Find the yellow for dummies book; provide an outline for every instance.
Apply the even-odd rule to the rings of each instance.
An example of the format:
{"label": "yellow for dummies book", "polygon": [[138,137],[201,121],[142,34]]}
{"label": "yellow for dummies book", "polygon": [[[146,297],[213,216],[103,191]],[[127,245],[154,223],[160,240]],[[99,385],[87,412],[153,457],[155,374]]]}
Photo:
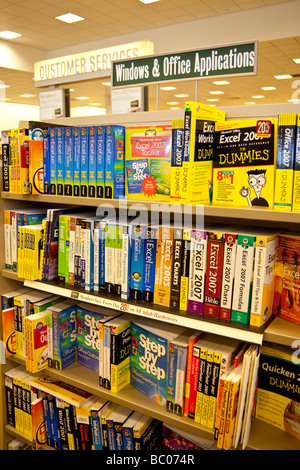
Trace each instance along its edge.
{"label": "yellow for dummies book", "polygon": [[300,114],[298,114],[297,117],[297,126],[295,146],[294,172],[293,190],[293,194],[292,211],[295,212],[300,212]]}
{"label": "yellow for dummies book", "polygon": [[270,118],[266,119],[255,119],[237,120],[222,122],[216,122],[215,126],[216,134],[216,143],[214,159],[213,180],[213,204],[230,207],[243,207],[258,206],[273,209],[274,203],[275,166],[276,154],[277,130],[277,119]]}

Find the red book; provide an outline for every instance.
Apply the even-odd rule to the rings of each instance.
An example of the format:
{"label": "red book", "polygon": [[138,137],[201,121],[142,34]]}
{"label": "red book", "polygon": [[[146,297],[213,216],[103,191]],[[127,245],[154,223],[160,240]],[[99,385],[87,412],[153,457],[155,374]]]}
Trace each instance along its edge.
{"label": "red book", "polygon": [[220,299],[222,283],[224,248],[224,242],[225,234],[216,230],[214,231],[209,231],[208,234],[207,257],[206,278],[205,280],[204,315],[212,317],[219,318],[220,308]]}
{"label": "red book", "polygon": [[193,351],[193,347],[196,342],[204,336],[204,332],[196,332],[189,338],[188,353],[187,361],[186,376],[185,396],[184,405],[184,416],[188,416],[189,408],[190,393],[191,375],[192,363]]}
{"label": "red book", "polygon": [[194,418],[195,414],[196,398],[197,394],[198,380],[199,375],[200,355],[201,350],[200,343],[198,347],[198,341],[193,347],[193,351],[191,369],[190,393],[188,417],[193,418]]}
{"label": "red book", "polygon": [[220,318],[226,320],[231,320],[231,313],[233,290],[233,286],[235,270],[236,246],[237,234],[231,233],[226,233],[224,243],[224,257],[223,264],[222,285],[220,301]]}

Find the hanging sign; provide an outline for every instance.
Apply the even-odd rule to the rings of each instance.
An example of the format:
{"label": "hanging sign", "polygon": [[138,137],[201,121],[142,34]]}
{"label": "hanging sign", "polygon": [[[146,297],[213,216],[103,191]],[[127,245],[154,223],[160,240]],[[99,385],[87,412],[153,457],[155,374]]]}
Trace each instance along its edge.
{"label": "hanging sign", "polygon": [[176,80],[183,80],[238,75],[247,75],[256,74],[257,64],[257,41],[242,44],[223,46],[199,50],[186,51],[169,54],[154,55],[130,59],[114,61],[112,67],[113,76],[112,81],[112,88],[125,87]]}

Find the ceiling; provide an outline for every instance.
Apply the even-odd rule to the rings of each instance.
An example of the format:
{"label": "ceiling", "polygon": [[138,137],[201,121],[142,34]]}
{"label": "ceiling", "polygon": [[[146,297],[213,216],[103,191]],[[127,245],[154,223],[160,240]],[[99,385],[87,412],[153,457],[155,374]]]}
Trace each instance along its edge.
{"label": "ceiling", "polygon": [[[88,42],[159,27],[280,3],[288,1],[266,0],[164,0],[145,6],[137,0],[108,1],[100,0],[58,0],[0,0],[0,31],[5,30],[15,31],[23,35],[13,40],[13,44],[21,44],[46,51]],[[292,59],[300,57],[300,36],[260,42],[258,46],[258,74],[254,76],[229,78],[230,85],[215,85],[212,78],[198,80],[198,95],[195,95],[195,81],[185,81],[161,85],[173,85],[177,90],[167,91],[159,90],[159,109],[169,109],[173,107],[183,108],[186,97],[178,98],[176,94],[188,94],[189,98],[222,106],[241,105],[252,101],[258,104],[285,103],[298,91],[293,86],[300,87],[295,81],[300,79],[300,64],[296,64]],[[38,105],[38,92],[43,89],[34,87],[33,74],[2,68],[0,56],[0,82],[10,86],[0,90],[0,98],[7,98],[9,103],[31,104]],[[105,107],[109,102],[110,88],[101,84],[108,79],[95,79],[91,80],[64,84],[65,88],[75,89],[71,93],[71,107],[89,105],[93,103],[101,103],[100,107]],[[54,17],[69,12],[82,16],[86,19],[74,24],[65,24]],[[157,86],[149,86],[149,110],[156,110]],[[273,75],[290,74],[293,78],[285,80],[276,80]],[[263,86],[274,86],[277,90],[263,91]],[[82,95],[90,98],[84,101],[75,100]],[[20,97],[24,93],[36,95],[29,98]],[[210,91],[224,91],[219,95],[211,95]],[[261,94],[264,98],[252,98]],[[210,103],[208,99],[219,99]]]}

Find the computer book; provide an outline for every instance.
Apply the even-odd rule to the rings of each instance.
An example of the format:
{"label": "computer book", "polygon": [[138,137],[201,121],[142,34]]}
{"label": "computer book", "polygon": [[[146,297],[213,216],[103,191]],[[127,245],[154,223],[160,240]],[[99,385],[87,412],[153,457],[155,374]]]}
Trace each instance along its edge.
{"label": "computer book", "polygon": [[89,159],[88,182],[88,197],[96,197],[96,187],[97,175],[96,171],[97,159],[97,126],[91,126],[88,128],[89,136]]}
{"label": "computer book", "polygon": [[107,125],[106,129],[105,176],[105,189],[104,198],[113,199],[123,198],[125,195],[125,127],[120,125]]}
{"label": "computer book", "polygon": [[96,158],[96,197],[100,198],[104,198],[105,178],[105,165],[106,133],[106,126],[96,126],[97,137]]}
{"label": "computer book", "polygon": [[74,176],[74,144],[73,131],[73,127],[66,127],[65,130],[65,141],[64,164],[64,196],[73,196]]}
{"label": "computer book", "polygon": [[300,114],[298,114],[297,117],[297,125],[295,143],[295,148],[294,171],[293,192],[293,196],[292,211],[295,212],[299,212],[300,210]]}
{"label": "computer book", "polygon": [[277,119],[271,118],[248,119],[219,122],[215,123],[216,140],[213,169],[213,204],[229,207],[262,207],[273,209],[274,205],[274,194],[277,136]]}
{"label": "computer book", "polygon": [[88,195],[89,168],[89,136],[88,127],[83,126],[79,128],[80,132],[80,197],[87,197]]}
{"label": "computer book", "polygon": [[166,406],[167,392],[168,357],[169,343],[176,335],[182,332],[183,328],[172,326],[159,325],[155,322],[142,319],[135,319],[131,324],[131,385],[143,394],[162,406]]}

